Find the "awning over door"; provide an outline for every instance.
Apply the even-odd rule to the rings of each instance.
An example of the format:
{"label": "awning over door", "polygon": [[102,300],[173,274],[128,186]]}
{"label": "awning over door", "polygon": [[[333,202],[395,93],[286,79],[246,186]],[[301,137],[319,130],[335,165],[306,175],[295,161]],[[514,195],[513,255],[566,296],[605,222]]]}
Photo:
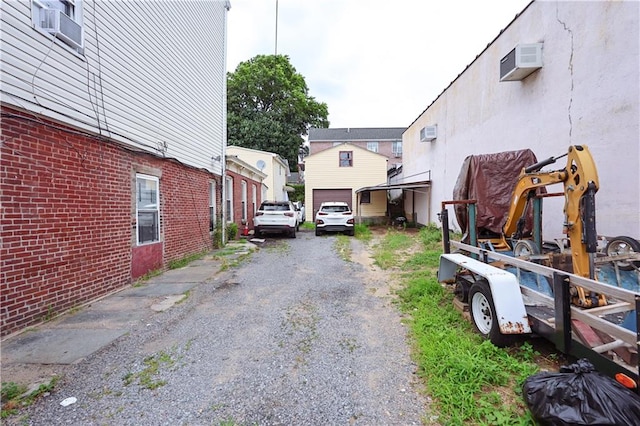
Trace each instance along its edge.
{"label": "awning over door", "polygon": [[414,189],[427,188],[431,186],[431,181],[423,181],[421,182],[404,183],[390,184],[385,184],[373,186],[365,187],[356,190],[356,193],[359,193],[369,191],[396,190],[400,189],[405,190]]}

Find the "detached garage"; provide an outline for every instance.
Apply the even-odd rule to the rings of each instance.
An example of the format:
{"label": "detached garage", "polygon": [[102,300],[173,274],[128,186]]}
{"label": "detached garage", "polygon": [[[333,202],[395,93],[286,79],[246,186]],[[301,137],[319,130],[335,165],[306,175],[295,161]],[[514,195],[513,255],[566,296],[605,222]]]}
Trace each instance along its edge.
{"label": "detached garage", "polygon": [[351,208],[359,222],[368,222],[385,220],[386,216],[387,202],[386,195],[383,191],[371,192],[371,196],[366,198],[356,198],[356,191],[360,188],[379,185],[387,183],[387,157],[348,143],[343,143],[311,155],[305,158],[305,205],[313,207],[313,212],[309,212],[310,217],[314,217],[321,203],[325,201],[345,201]]}
{"label": "detached garage", "polygon": [[353,189],[313,189],[313,218],[319,209],[321,203],[326,202],[333,201],[346,202],[353,211],[355,211],[352,204]]}

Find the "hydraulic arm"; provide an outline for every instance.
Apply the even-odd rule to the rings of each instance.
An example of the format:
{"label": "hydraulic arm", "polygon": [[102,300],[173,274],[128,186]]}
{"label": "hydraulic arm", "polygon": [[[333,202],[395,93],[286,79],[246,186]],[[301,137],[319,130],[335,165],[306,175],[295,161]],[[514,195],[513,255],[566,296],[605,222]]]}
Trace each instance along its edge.
{"label": "hydraulic arm", "polygon": [[[502,233],[503,244],[507,244],[507,239],[520,239],[524,223],[524,215],[528,200],[536,195],[537,188],[559,183],[564,184],[564,195],[565,199],[564,208],[565,221],[563,226],[569,240],[574,274],[588,278],[594,278],[593,262],[590,253],[595,253],[597,249],[597,236],[595,226],[595,194],[599,187],[597,171],[592,157],[587,147],[582,144],[569,147],[568,153],[558,157],[552,157],[523,169],[516,184],[511,200],[509,212]],[[557,159],[567,156],[567,163],[563,169],[554,171],[540,171],[543,167],[554,163]],[[581,305],[589,304],[580,293]]]}

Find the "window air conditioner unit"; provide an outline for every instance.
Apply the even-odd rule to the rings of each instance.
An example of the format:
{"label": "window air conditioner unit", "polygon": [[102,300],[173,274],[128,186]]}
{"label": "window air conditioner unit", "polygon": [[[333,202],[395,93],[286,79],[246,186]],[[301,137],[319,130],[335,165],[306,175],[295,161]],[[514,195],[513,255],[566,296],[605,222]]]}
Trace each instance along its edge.
{"label": "window air conditioner unit", "polygon": [[522,80],[536,70],[542,67],[542,43],[536,43],[534,44],[522,44],[518,45],[504,57],[500,60],[500,81],[517,81]]}
{"label": "window air conditioner unit", "polygon": [[420,141],[423,142],[429,142],[435,140],[437,136],[437,128],[434,124],[434,126],[426,126],[420,130]]}
{"label": "window air conditioner unit", "polygon": [[394,157],[397,158],[398,158],[402,157],[402,153],[400,153],[396,152],[395,154],[394,152]]}
{"label": "window air conditioner unit", "polygon": [[41,29],[61,39],[73,47],[80,48],[82,47],[82,27],[71,18],[58,9],[41,9]]}

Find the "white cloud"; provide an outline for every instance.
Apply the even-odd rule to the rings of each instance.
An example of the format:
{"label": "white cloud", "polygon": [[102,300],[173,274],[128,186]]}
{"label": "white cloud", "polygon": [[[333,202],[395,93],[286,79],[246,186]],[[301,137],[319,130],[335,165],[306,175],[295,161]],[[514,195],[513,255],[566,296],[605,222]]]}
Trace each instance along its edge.
{"label": "white cloud", "polygon": [[[511,21],[528,4],[528,0],[292,0],[278,0],[277,53],[288,55],[292,64],[305,78],[311,96],[328,105],[331,127],[385,127],[408,126]],[[276,49],[276,0],[232,0],[228,20],[228,70],[233,71],[238,64],[260,54],[273,54]]]}

